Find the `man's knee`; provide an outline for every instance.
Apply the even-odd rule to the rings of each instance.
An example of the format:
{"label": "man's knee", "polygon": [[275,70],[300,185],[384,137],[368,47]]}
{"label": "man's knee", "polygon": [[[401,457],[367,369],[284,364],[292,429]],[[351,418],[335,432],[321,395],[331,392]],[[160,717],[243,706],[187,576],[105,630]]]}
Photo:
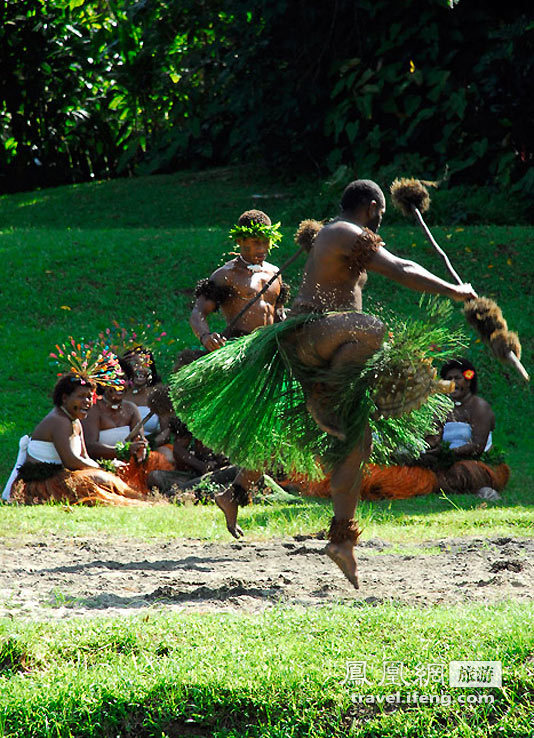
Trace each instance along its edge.
{"label": "man's knee", "polygon": [[375,316],[356,313],[346,315],[346,325],[348,330],[353,336],[355,340],[365,340],[369,345],[373,345],[377,348],[381,345],[386,329],[385,325]]}
{"label": "man's knee", "polygon": [[385,334],[386,328],[384,324],[378,319],[372,316],[367,327],[366,331],[369,337],[369,343],[375,350],[379,349],[382,343]]}

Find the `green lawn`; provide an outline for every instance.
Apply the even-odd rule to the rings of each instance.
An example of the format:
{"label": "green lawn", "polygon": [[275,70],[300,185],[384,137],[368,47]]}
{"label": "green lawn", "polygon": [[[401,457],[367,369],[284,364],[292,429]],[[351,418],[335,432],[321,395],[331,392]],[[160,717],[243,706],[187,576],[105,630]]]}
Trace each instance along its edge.
{"label": "green lawn", "polygon": [[[533,736],[532,607],[511,603],[485,608],[466,604],[459,608],[335,607],[312,610],[272,610],[260,616],[204,615],[42,623],[0,622],[0,735],[23,736],[234,736],[459,736]],[[0,198],[0,254],[5,272],[0,298],[0,381],[3,391],[0,425],[0,478],[6,477],[14,461],[19,435],[30,431],[48,409],[57,370],[49,364],[48,353],[69,335],[89,338],[115,321],[161,321],[171,340],[160,360],[164,376],[180,348],[195,344],[187,320],[194,284],[217,266],[233,248],[225,233],[244,209],[258,206],[283,223],[284,242],[271,259],[279,264],[293,251],[292,235],[300,218],[325,216],[328,202],[300,187],[277,183],[248,168],[87,184]],[[487,505],[466,496],[362,504],[359,513],[365,538],[379,537],[405,548],[419,541],[455,536],[533,535],[532,394],[512,371],[496,363],[473,335],[468,352],[479,369],[481,395],[491,403],[497,417],[496,444],[506,449],[513,476],[501,503]],[[347,659],[366,660],[378,668],[383,660],[406,662],[412,671],[417,663],[458,659],[503,660],[503,690],[494,691],[494,705],[390,707],[351,704],[352,687],[342,684]],[[482,294],[498,299],[511,328],[521,333],[526,368],[533,370],[532,301],[534,226],[441,226],[434,229],[462,276]],[[68,509],[52,506],[25,508],[0,507],[0,538],[65,535],[127,536],[143,540],[184,536],[212,540],[229,540],[220,515],[214,508],[158,507],[143,511],[100,508]],[[244,510],[241,523],[249,539],[312,533],[327,526],[331,511],[327,502],[297,499],[294,503],[256,506]],[[415,226],[387,218],[382,232],[392,252],[415,259],[445,277],[445,271]],[[407,318],[418,296],[372,274],[367,285],[366,309],[374,310],[385,304]],[[296,287],[302,262],[289,271],[289,281]],[[375,680],[367,691],[385,693]]]}
{"label": "green lawn", "polygon": [[[134,736],[138,738],[178,736],[255,736],[264,738],[358,736],[485,738],[489,736],[532,736],[534,626],[532,609],[526,605],[505,604],[492,608],[472,607],[418,609],[389,606],[331,607],[302,610],[274,609],[260,615],[149,615],[121,620],[99,619],[52,624],[0,624],[0,688],[0,726],[8,736],[71,737]],[[504,688],[461,688],[449,686],[448,663],[453,660],[501,661]],[[413,693],[439,697],[441,704],[416,705]],[[348,662],[365,663],[366,684],[361,684]],[[393,695],[399,692],[399,702],[373,704],[359,700]]]}
{"label": "green lawn", "polygon": [[[227,257],[233,246],[225,234],[240,212],[249,207],[262,207],[283,224],[284,240],[272,259],[280,263],[294,250],[292,235],[300,218],[325,214],[319,197],[299,204],[298,190],[258,178],[247,168],[192,175],[171,175],[82,185],[0,197],[0,251],[5,275],[1,295],[0,326],[0,380],[3,391],[3,410],[0,422],[0,475],[7,475],[13,462],[18,438],[33,428],[50,406],[50,393],[57,369],[49,363],[48,354],[69,335],[90,338],[111,324],[112,320],[146,322],[161,320],[170,342],[159,362],[165,375],[180,348],[196,343],[187,321],[194,285]],[[534,366],[531,324],[534,227],[488,226],[434,228],[437,238],[446,246],[459,272],[483,294],[497,299],[511,327],[521,333],[526,367]],[[509,368],[500,366],[473,335],[469,352],[479,369],[482,396],[491,402],[497,417],[496,443],[507,449],[514,472],[510,489],[515,494],[528,493],[524,480],[530,476],[527,456],[532,414],[531,392]],[[387,226],[382,231],[389,248],[401,255],[414,258],[444,277],[444,268],[413,224]],[[366,309],[373,310],[385,305],[408,317],[418,295],[373,274],[367,286]],[[300,261],[289,270],[289,281],[296,287],[302,265]],[[459,321],[463,321],[459,307],[455,307]]]}

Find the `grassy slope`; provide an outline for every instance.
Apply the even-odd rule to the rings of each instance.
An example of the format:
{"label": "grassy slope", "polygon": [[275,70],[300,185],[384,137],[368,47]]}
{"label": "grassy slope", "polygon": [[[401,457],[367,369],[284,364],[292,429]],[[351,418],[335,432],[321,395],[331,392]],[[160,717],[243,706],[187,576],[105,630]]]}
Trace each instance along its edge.
{"label": "grassy slope", "polygon": [[[0,475],[6,476],[13,462],[18,436],[29,431],[49,407],[49,391],[55,380],[55,367],[49,365],[47,355],[57,341],[64,341],[68,335],[91,337],[115,320],[121,322],[160,319],[174,343],[168,346],[162,369],[168,369],[173,353],[194,341],[186,320],[194,284],[224,259],[232,246],[225,233],[242,209],[259,206],[284,223],[285,240],[272,259],[280,263],[292,250],[292,234],[299,218],[316,215],[321,200],[300,202],[296,191],[261,179],[247,168],[235,170],[221,170],[195,175],[176,175],[88,184],[0,198],[0,250],[5,276],[1,294],[0,325],[0,352],[5,357],[0,367],[3,409],[0,424]],[[511,326],[519,331],[525,345],[524,364],[533,367],[532,342],[527,343],[532,313],[531,287],[534,229],[530,227],[435,227],[435,232],[466,280],[472,280],[479,292],[498,299]],[[496,443],[507,448],[514,473],[506,500],[509,507],[530,501],[533,462],[528,453],[531,430],[531,395],[513,373],[497,364],[480,343],[472,342],[470,352],[480,370],[482,395],[490,401],[497,415]],[[417,229],[409,223],[382,228],[390,249],[416,260],[444,275],[443,269]],[[367,310],[385,304],[408,317],[417,295],[372,274],[367,289]],[[429,500],[417,500],[396,505],[395,514],[429,512]],[[289,272],[289,279],[296,287],[301,263]],[[451,510],[450,503],[432,501],[431,509]],[[374,506],[375,511],[388,509],[385,503]],[[253,198],[254,194],[277,196]]]}
{"label": "grassy slope", "polygon": [[[531,606],[511,604],[484,609],[466,604],[461,608],[419,610],[392,607],[328,608],[305,612],[276,610],[261,616],[206,615],[28,625],[16,622],[0,622],[0,735],[23,736],[281,736],[381,735],[392,736],[515,736],[531,736],[532,674]],[[264,207],[275,219],[283,218],[286,241],[273,260],[280,262],[292,250],[290,237],[299,218],[315,216],[317,202],[301,204],[295,193],[257,178],[246,169],[86,185],[0,198],[0,253],[4,266],[0,316],[2,411],[0,423],[0,471],[6,475],[12,463],[18,435],[31,429],[46,410],[55,370],[47,364],[47,353],[70,334],[89,337],[115,319],[151,319],[152,310],[179,344],[192,339],[186,320],[193,284],[218,264],[228,247],[224,232],[247,206]],[[528,454],[531,431],[530,394],[511,373],[495,365],[478,343],[470,350],[480,370],[483,395],[492,403],[498,419],[497,442],[508,449],[514,475],[504,503],[481,510],[468,498],[411,500],[361,506],[367,536],[381,536],[405,545],[417,540],[455,535],[532,534],[531,486],[533,463]],[[503,659],[505,691],[495,691],[495,707],[432,706],[392,710],[362,705],[349,714],[351,686],[341,684],[347,659],[365,660],[376,670],[384,660],[403,661],[413,674],[414,665],[462,658]],[[532,274],[534,228],[480,226],[462,229],[435,228],[438,239],[447,245],[459,271],[483,293],[498,298],[510,324],[525,338],[530,328],[532,303],[527,300]],[[214,509],[153,509],[142,514],[130,510],[80,509],[66,515],[60,507],[17,509],[0,507],[0,536],[49,532],[70,535],[131,535],[139,538],[178,535],[228,539]],[[311,531],[327,525],[329,506],[306,500],[290,505],[245,510],[243,523],[251,538]],[[408,224],[382,229],[390,248],[444,274],[418,232]],[[372,275],[368,287],[368,304],[384,301],[407,316],[415,296]],[[287,197],[255,200],[250,195],[283,192]],[[376,676],[366,692],[384,692]],[[524,362],[533,367],[531,343]],[[290,278],[296,285],[298,268]]]}

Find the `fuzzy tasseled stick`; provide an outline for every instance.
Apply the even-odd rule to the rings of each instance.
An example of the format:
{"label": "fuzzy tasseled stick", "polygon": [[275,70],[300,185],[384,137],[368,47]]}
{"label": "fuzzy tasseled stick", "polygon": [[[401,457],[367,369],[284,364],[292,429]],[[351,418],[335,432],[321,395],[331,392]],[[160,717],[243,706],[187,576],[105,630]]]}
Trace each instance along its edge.
{"label": "fuzzy tasseled stick", "polygon": [[[476,330],[495,356],[500,361],[512,364],[526,381],[529,381],[529,376],[520,361],[521,353],[521,345],[517,334],[509,331],[501,310],[495,302],[487,298],[482,297],[465,302],[464,313],[469,324]],[[428,210],[430,203],[430,197],[424,183],[416,179],[401,178],[394,181],[390,189],[394,206],[407,216],[415,216],[425,235],[431,244],[442,257],[450,274],[459,285],[463,281],[453,267],[446,253],[436,242],[422,216],[422,212]]]}
{"label": "fuzzy tasseled stick", "polygon": [[500,308],[494,301],[488,298],[481,297],[466,302],[464,306],[464,314],[468,322],[477,332],[485,343],[489,346],[496,358],[503,362],[509,361],[509,354],[513,353],[519,360],[521,356],[521,345],[517,334],[508,330],[508,326]]}
{"label": "fuzzy tasseled stick", "polygon": [[406,216],[413,216],[413,207],[415,207],[422,213],[428,211],[430,204],[430,197],[427,189],[420,180],[414,179],[401,178],[395,179],[390,188],[393,204],[398,209]]}
{"label": "fuzzy tasseled stick", "polygon": [[314,241],[317,235],[323,226],[321,222],[311,219],[307,219],[300,222],[294,238],[295,242],[299,247],[303,247],[308,253],[311,249]]}

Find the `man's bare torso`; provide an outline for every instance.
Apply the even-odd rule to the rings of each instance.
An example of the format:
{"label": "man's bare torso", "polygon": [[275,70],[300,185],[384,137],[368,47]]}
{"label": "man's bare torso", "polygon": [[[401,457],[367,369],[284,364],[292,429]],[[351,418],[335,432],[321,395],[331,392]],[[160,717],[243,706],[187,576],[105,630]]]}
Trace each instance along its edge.
{"label": "man's bare torso", "polygon": [[335,220],[322,228],[317,236],[305,267],[303,278],[298,294],[293,304],[294,309],[314,308],[319,311],[330,310],[362,310],[362,290],[367,280],[367,272],[358,270],[350,256],[350,243],[358,238],[362,231],[360,227],[347,221]]}
{"label": "man's bare torso", "polygon": [[[237,258],[229,262],[213,273],[210,279],[220,286],[231,287],[232,294],[221,304],[221,311],[228,325],[243,308],[247,302],[255,297],[279,269],[273,265],[264,261],[260,271],[250,271],[244,262]],[[262,296],[239,320],[233,329],[237,331],[249,332],[261,326],[274,324],[276,317],[277,301],[280,295],[281,285],[281,278],[277,278]]]}

